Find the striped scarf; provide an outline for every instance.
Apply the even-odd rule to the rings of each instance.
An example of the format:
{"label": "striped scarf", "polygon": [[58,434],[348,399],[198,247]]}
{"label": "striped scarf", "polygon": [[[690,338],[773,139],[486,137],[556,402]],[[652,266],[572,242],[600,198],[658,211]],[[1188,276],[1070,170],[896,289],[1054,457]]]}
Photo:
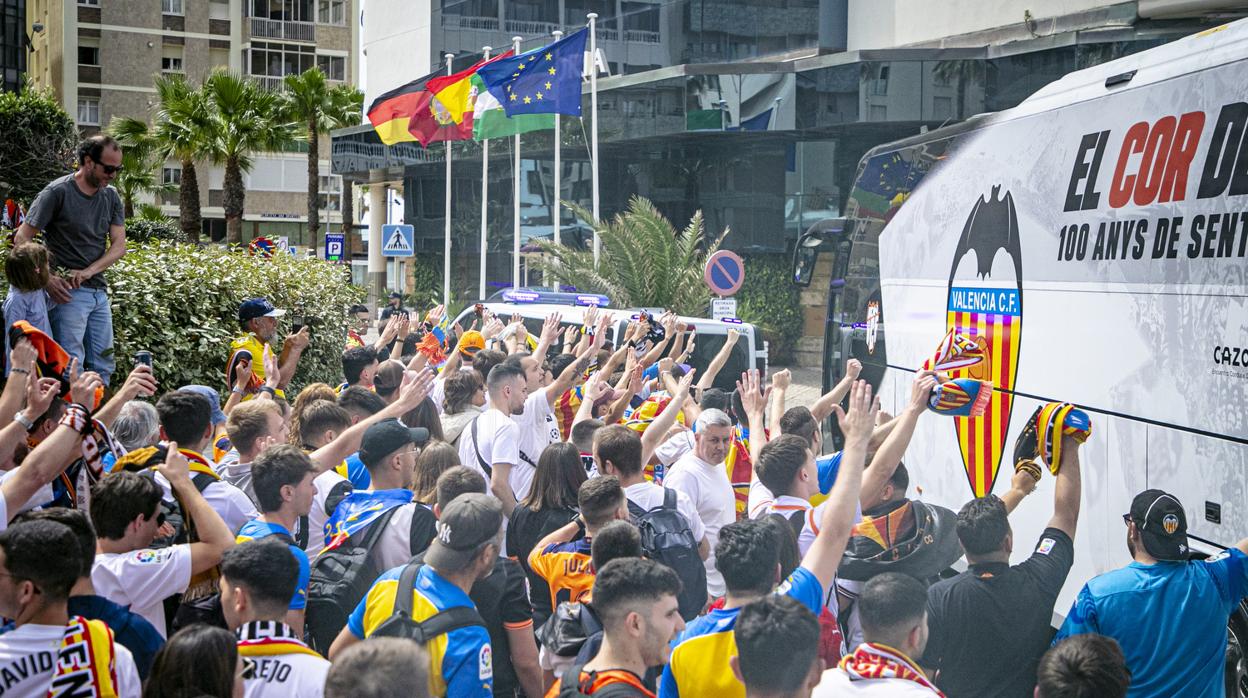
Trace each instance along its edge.
{"label": "striped scarf", "polygon": [[117,698],[118,694],[113,632],[102,620],[88,620],[79,616],[72,616],[69,621],[64,637],[58,650],[54,675],[48,691],[49,698],[71,695],[84,698]]}
{"label": "striped scarf", "polygon": [[297,654],[305,654],[320,658],[320,654],[311,649],[296,636],[292,630],[281,621],[253,621],[244,624],[236,632],[238,639],[237,647],[240,655],[246,657],[255,657]]}
{"label": "striped scarf", "polygon": [[865,642],[856,648],[854,652],[842,658],[839,666],[848,676],[851,682],[868,680],[895,679],[914,682],[930,690],[937,696],[944,696],[916,664],[901,652],[882,644]]}

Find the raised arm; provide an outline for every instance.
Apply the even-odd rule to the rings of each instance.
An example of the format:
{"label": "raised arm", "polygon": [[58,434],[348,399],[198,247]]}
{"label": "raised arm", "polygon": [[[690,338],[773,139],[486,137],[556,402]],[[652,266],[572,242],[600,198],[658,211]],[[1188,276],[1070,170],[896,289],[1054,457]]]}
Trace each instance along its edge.
{"label": "raised arm", "polygon": [[697,384],[698,391],[706,390],[712,386],[717,376],[727,362],[741,334],[735,329],[729,328],[727,332],[725,343],[710,363]]}
{"label": "raised arm", "polygon": [[37,352],[29,340],[22,338],[12,348],[9,355],[10,375],[0,395],[0,424],[9,424],[22,407],[23,398],[29,399],[28,395],[31,384],[28,380],[33,379]]}
{"label": "raised arm", "polygon": [[671,399],[662,411],[652,420],[643,433],[641,440],[642,446],[641,461],[643,465],[649,462],[654,452],[663,442],[668,432],[674,425],[691,388],[695,371],[692,367],[681,379],[672,393]]}
{"label": "raised arm", "polygon": [[156,393],[158,385],[150,367],[144,364],[139,364],[134,367],[121,388],[113,396],[108,402],[95,413],[94,418],[111,429],[124,404],[138,397],[150,397]]}
{"label": "raised arm", "polygon": [[[772,434],[778,434],[782,432],[780,425],[781,418],[786,410],[786,393],[791,384],[791,373],[789,369],[784,369],[773,374],[771,382],[770,418],[768,425]],[[753,435],[753,426],[750,431]]]}
{"label": "raised arm", "polygon": [[[588,367],[593,355],[600,349],[605,339],[609,318],[604,317],[599,323],[593,339],[587,347],[578,355],[577,359],[566,367],[545,390],[547,402],[553,406],[558,399],[562,395],[574,385],[576,378],[584,372]],[[541,356],[534,355],[538,362],[542,361]],[[558,318],[558,313],[553,316]]]}
{"label": "raised arm", "polygon": [[293,378],[300,358],[310,341],[309,327],[305,325],[300,331],[288,336],[283,344],[280,360],[280,381],[279,388],[283,390],[287,387]]}
{"label": "raised arm", "polygon": [[1061,467],[1056,477],[1054,513],[1047,526],[1064,532],[1074,540],[1080,508],[1081,492],[1081,465],[1079,455],[1080,444],[1071,436],[1062,435],[1062,452]]}
{"label": "raised arm", "polygon": [[751,369],[742,373],[742,379],[737,381],[737,390],[742,399],[742,404],[745,410],[749,430],[750,454],[753,464],[758,462],[762,448],[768,441],[767,433],[765,427],[765,411],[769,396],[770,389],[765,393],[760,390],[760,375],[758,369]]}
{"label": "raised arm", "polygon": [[[58,427],[42,442],[29,453],[20,466],[0,486],[0,492],[4,496],[7,516],[10,520],[42,487],[54,479],[79,456],[83,430],[89,422],[85,408],[70,405],[62,417]],[[60,389],[60,382],[53,378],[30,379],[33,388],[30,399],[22,415],[30,423],[45,413]],[[7,450],[25,438],[26,430],[15,420],[0,430],[0,439]]]}
{"label": "raised arm", "polygon": [[165,462],[157,465],[156,470],[167,479],[173,491],[185,509],[189,518],[195,525],[199,541],[190,544],[192,574],[203,573],[219,564],[224,552],[235,545],[235,538],[222,518],[203,497],[190,478],[188,460],[178,449],[177,443],[170,441]]}
{"label": "raised arm", "polygon": [[849,411],[844,413],[839,405],[832,406],[846,440],[839,473],[826,502],[820,506],[824,509],[818,534],[803,559],[801,566],[811,571],[819,580],[825,592],[830,589],[850,534],[859,499],[866,448],[879,406],[878,399],[873,399],[871,386],[864,381],[858,381],[851,387]]}
{"label": "raised arm", "polygon": [[562,320],[562,314],[556,311],[547,316],[543,323],[543,327],[533,354],[540,361],[545,361],[549,350],[558,337]]}
{"label": "raised arm", "polygon": [[810,409],[816,422],[821,422],[832,414],[834,405],[839,404],[860,374],[862,367],[861,362],[856,359],[850,359],[846,365],[846,374],[832,390],[820,397]]}
{"label": "raised arm", "polygon": [[1015,473],[1011,480],[1011,488],[1000,497],[1006,509],[1008,514],[1013,512],[1025,497],[1035,491],[1038,480],[1026,472],[1020,470]]}
{"label": "raised arm", "polygon": [[398,399],[377,413],[361,420],[356,424],[346,430],[331,442],[313,452],[310,457],[318,474],[337,466],[346,458],[358,450],[365,431],[372,425],[385,419],[398,418],[417,407],[428,396],[433,380],[432,370],[426,368],[411,379],[405,377]]}
{"label": "raised arm", "polygon": [[929,397],[937,382],[932,372],[919,372],[912,386],[910,399],[898,419],[898,423],[872,458],[870,465],[864,472],[860,497],[861,506],[866,509],[876,505],[887,484],[895,472],[909,444],[918,420],[925,409]]}

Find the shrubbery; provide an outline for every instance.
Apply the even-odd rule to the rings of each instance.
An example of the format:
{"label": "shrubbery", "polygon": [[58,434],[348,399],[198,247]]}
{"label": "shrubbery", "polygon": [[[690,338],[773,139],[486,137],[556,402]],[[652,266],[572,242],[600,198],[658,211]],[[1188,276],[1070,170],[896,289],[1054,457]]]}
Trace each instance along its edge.
{"label": "shrubbery", "polygon": [[[289,311],[279,324],[278,339],[284,338],[293,317],[303,315],[312,323],[312,340],[302,359],[291,387],[295,389],[314,381],[336,383],[341,377],[341,353],[346,334],[347,307],[363,300],[364,290],[352,285],[344,268],[281,253],[268,260],[239,249],[181,244],[160,241],[140,242],[129,240],[127,254],[106,272],[112,300],[117,368],[112,381],[116,387],[125,379],[135,351],[150,350],[162,391],[193,383],[225,390],[225,368],[231,339],[238,335],[237,308],[242,299],[264,295],[277,307]],[[9,248],[0,249],[0,270]]]}
{"label": "shrubbery", "polygon": [[785,255],[750,255],[744,259],[746,270],[744,283],[737,295],[739,317],[761,329],[769,343],[769,364],[786,366],[792,362],[797,342],[802,336],[803,321],[800,303],[800,291],[791,281],[791,260]]}
{"label": "shrubbery", "polygon": [[186,242],[185,235],[176,221],[170,219],[158,220],[146,218],[131,218],[126,221],[126,229],[127,241],[131,243],[145,243],[153,241]]}

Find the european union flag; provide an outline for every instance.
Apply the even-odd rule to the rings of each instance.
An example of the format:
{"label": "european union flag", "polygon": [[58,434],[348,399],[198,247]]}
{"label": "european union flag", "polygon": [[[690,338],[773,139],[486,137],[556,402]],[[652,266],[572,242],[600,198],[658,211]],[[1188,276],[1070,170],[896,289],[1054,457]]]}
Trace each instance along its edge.
{"label": "european union flag", "polygon": [[525,114],[560,114],[580,116],[584,55],[588,34],[587,27],[547,46],[509,58],[497,60],[482,66],[478,71],[490,92],[498,99],[508,117]]}

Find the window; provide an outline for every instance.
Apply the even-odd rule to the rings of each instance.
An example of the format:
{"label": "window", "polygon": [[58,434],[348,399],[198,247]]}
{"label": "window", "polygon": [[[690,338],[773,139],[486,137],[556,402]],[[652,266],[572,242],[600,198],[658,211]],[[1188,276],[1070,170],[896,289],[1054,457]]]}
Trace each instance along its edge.
{"label": "window", "polygon": [[78,101],[78,121],[79,125],[99,125],[100,121],[99,108],[99,102],[98,98],[84,98],[80,97]]}
{"label": "window", "polygon": [[162,0],[162,13],[168,15],[183,15],[184,13],[183,0]]}
{"label": "window", "polygon": [[181,181],[182,170],[180,166],[165,166],[162,170],[162,183],[166,185],[180,185]]}
{"label": "window", "polygon": [[873,83],[872,90],[872,94],[882,96],[888,94],[888,83],[890,76],[890,66],[880,66],[878,72],[878,76]]}
{"label": "window", "polygon": [[337,56],[317,55],[317,66],[330,80],[341,81],[345,80],[345,57],[341,56]]}
{"label": "window", "polygon": [[169,73],[181,73],[183,70],[183,59],[180,57],[174,57],[166,56],[162,58],[162,72]]}
{"label": "window", "polygon": [[99,0],[78,0],[78,5],[87,6],[98,7],[100,4]]}
{"label": "window", "polygon": [[78,48],[78,64],[86,66],[100,66],[99,46],[94,46],[80,45]]}
{"label": "window", "polygon": [[346,26],[346,16],[347,0],[318,0],[317,13],[316,22],[324,24]]}
{"label": "window", "polygon": [[342,189],[342,177],[338,175],[320,175],[319,191],[320,209],[327,211],[341,211]]}
{"label": "window", "polygon": [[315,46],[282,44],[254,41],[248,53],[248,74],[256,76],[282,77],[286,75],[300,74],[316,64]]}

